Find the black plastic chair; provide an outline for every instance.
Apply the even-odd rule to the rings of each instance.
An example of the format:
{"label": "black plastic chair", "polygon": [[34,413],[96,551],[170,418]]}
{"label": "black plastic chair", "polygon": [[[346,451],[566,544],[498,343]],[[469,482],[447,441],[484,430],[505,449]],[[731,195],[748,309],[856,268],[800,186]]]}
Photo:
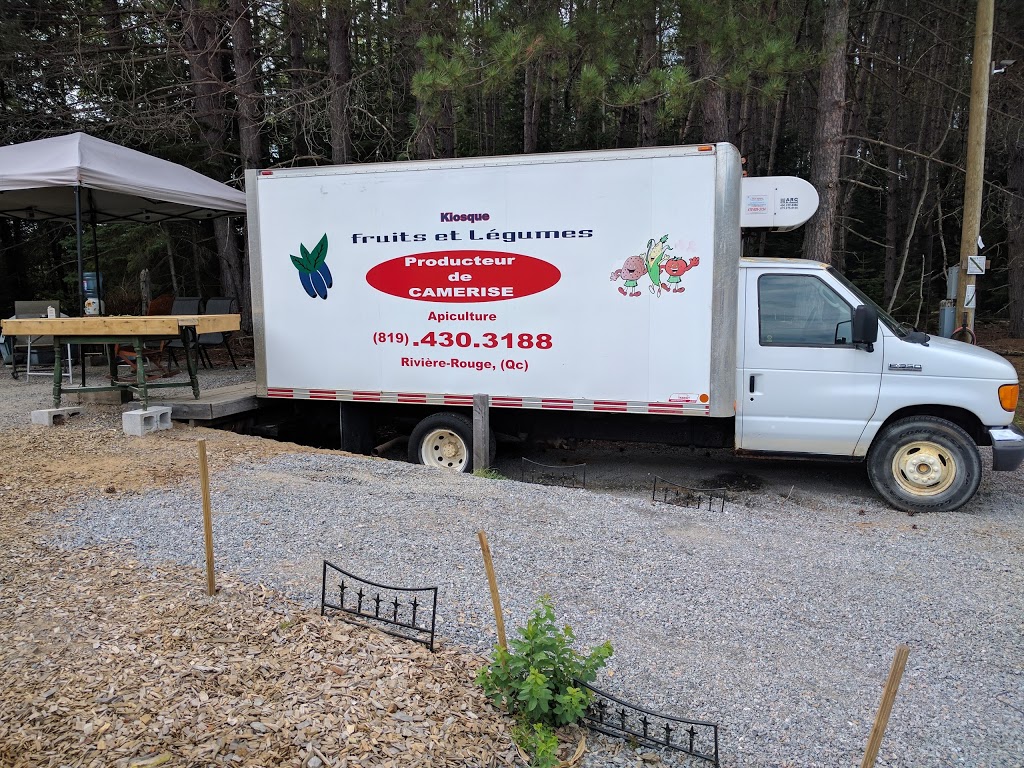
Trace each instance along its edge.
{"label": "black plastic chair", "polygon": [[[229,343],[231,332],[213,332],[200,334],[198,340],[200,355],[205,355],[207,364],[212,368],[212,362],[207,351],[207,347],[223,345],[227,351],[233,366],[237,371],[238,367]],[[229,297],[216,297],[207,300],[204,315],[238,314],[238,304],[236,299]]]}
{"label": "black plastic chair", "polygon": [[[202,301],[201,297],[176,297],[173,302],[170,312],[171,315],[197,315],[202,314]],[[165,348],[167,352],[169,360],[176,366],[180,367],[175,354],[176,349],[184,349],[183,344],[180,338],[176,338],[166,342]],[[206,368],[206,363],[200,354],[200,361]]]}

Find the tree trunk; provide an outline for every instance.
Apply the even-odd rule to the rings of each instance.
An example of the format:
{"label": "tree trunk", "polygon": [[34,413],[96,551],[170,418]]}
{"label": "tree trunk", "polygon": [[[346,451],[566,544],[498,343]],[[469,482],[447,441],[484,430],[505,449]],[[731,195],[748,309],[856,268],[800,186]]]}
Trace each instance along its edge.
{"label": "tree trunk", "polygon": [[22,225],[18,219],[0,219],[0,310],[6,312],[3,317],[13,314],[14,301],[18,297],[27,295],[22,279],[22,274],[27,261],[18,247],[18,239],[17,235]]}
{"label": "tree trunk", "polygon": [[243,270],[243,259],[233,221],[231,217],[221,217],[213,221],[219,259],[222,295],[237,298],[241,310],[243,326],[246,330],[251,330],[251,307],[250,286],[247,273]]}
{"label": "tree trunk", "polygon": [[730,141],[729,131],[726,94],[717,81],[719,65],[708,42],[701,42],[697,47],[697,63],[700,77],[706,79],[705,91],[702,102],[703,136],[702,141],[708,143]]}
{"label": "tree trunk", "polygon": [[220,74],[222,69],[218,51],[219,21],[215,14],[203,0],[180,0],[184,15],[184,48],[190,64],[190,72],[195,100],[195,115],[205,145],[207,157],[213,159],[219,157],[224,149],[229,129],[225,106],[225,91]]}
{"label": "tree trunk", "polygon": [[292,159],[311,159],[312,151],[309,140],[310,132],[308,114],[303,93],[306,79],[304,73],[307,65],[304,42],[308,21],[308,13],[304,6],[304,0],[290,0],[287,7],[287,26],[289,46],[289,62],[288,79],[290,91],[292,154]]}
{"label": "tree trunk", "polygon": [[417,58],[415,48],[418,35],[418,26],[408,8],[408,0],[395,0],[388,6],[392,8],[394,28],[392,47],[392,61],[389,81],[395,92],[394,102],[396,112],[393,118],[393,131],[402,156],[407,157],[410,150],[415,157],[420,157],[418,139],[414,134],[413,116],[419,112],[419,104],[411,95],[413,74],[416,68]]}
{"label": "tree trunk", "polygon": [[849,0],[833,0],[826,9],[823,32],[822,52],[826,60],[821,72],[818,93],[818,108],[812,149],[811,182],[821,196],[818,210],[807,226],[804,257],[842,267],[842,254],[834,253],[833,246],[838,212],[840,159],[844,141],[843,132],[846,86],[846,57],[849,10]]}
{"label": "tree trunk", "polygon": [[540,113],[540,67],[538,61],[532,61],[527,63],[524,74],[523,119],[523,152],[528,154],[537,152],[539,141]]}
{"label": "tree trunk", "polygon": [[[184,13],[184,43],[191,67],[191,76],[195,98],[196,119],[206,146],[207,158],[217,163],[226,149],[229,125],[226,113],[226,90],[221,78],[223,54],[218,50],[222,21],[204,0],[180,0]],[[248,272],[244,269],[234,229],[225,217],[214,221],[218,262],[222,295],[237,297],[240,306],[242,329],[251,331],[251,317]]]}
{"label": "tree trunk", "polygon": [[891,305],[896,285],[897,244],[900,240],[900,226],[899,221],[901,188],[899,154],[893,144],[885,149],[889,171],[886,187],[886,232],[884,253],[883,302]]}
{"label": "tree trunk", "polygon": [[258,71],[259,64],[257,60],[248,3],[243,0],[230,0],[232,56],[234,71],[238,130],[242,168],[258,168],[263,165],[262,160],[258,99],[260,94]]}
{"label": "tree trunk", "polygon": [[1010,327],[1011,338],[1024,338],[1024,198],[1024,143],[1019,139],[1009,141],[1009,157],[1007,185],[1014,196],[1008,199],[1007,205]]}
{"label": "tree trunk", "polygon": [[329,70],[331,89],[328,113],[330,125],[332,162],[340,164],[353,162],[353,148],[348,113],[348,106],[352,75],[352,61],[350,43],[352,12],[349,0],[330,0],[327,7],[328,46],[329,52]]}
{"label": "tree trunk", "polygon": [[441,95],[441,101],[438,119],[439,130],[438,135],[438,148],[439,156],[443,158],[454,158],[456,154],[456,111],[454,93],[446,92]]}
{"label": "tree trunk", "polygon": [[102,12],[105,18],[106,33],[108,37],[109,44],[113,47],[124,50],[128,47],[124,34],[121,19],[121,12],[118,4],[118,0],[102,0]]}
{"label": "tree trunk", "polygon": [[[650,2],[643,9],[642,27],[639,52],[639,78],[648,78],[660,65],[658,50],[658,34],[657,3]],[[658,99],[649,98],[639,105],[638,120],[638,146],[651,147],[657,145],[657,124],[656,120]]]}

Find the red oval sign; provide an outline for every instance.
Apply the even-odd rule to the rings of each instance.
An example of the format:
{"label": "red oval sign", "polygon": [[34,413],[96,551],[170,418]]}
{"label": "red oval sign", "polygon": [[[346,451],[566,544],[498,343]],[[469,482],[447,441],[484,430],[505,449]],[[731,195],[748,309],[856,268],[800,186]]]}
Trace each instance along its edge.
{"label": "red oval sign", "polygon": [[560,279],[560,270],[550,263],[534,257],[506,252],[479,250],[452,250],[410,254],[380,263],[367,271],[366,280],[373,288],[390,295],[419,301],[468,303],[509,300],[535,294],[554,286]]}

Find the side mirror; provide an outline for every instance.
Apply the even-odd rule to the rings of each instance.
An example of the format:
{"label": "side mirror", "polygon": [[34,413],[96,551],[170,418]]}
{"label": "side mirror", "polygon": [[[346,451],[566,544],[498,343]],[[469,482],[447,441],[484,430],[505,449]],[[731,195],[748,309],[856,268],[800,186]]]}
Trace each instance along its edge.
{"label": "side mirror", "polygon": [[852,335],[854,344],[865,349],[869,352],[873,352],[873,346],[878,336],[878,313],[874,306],[866,305],[858,305],[854,311]]}

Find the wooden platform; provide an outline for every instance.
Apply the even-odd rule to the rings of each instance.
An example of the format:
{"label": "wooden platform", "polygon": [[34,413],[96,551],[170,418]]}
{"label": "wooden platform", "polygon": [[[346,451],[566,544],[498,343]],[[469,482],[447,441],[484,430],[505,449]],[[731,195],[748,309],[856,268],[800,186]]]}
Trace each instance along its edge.
{"label": "wooden platform", "polygon": [[194,422],[214,421],[223,418],[257,410],[259,406],[255,382],[203,390],[198,400],[193,398],[191,393],[186,392],[169,396],[158,395],[154,394],[150,396],[150,405],[170,406],[172,410],[172,419]]}

